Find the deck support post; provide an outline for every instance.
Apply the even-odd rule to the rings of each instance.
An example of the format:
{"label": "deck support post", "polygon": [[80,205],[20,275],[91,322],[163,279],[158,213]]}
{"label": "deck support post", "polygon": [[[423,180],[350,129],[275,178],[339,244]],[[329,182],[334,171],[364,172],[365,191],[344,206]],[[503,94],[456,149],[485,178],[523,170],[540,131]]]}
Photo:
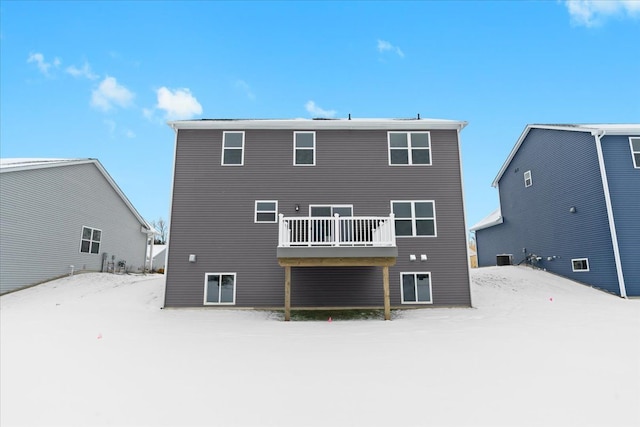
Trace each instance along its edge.
{"label": "deck support post", "polygon": [[385,320],[390,320],[391,318],[390,304],[389,281],[389,266],[383,266],[383,283],[384,305],[384,316]]}
{"label": "deck support post", "polygon": [[291,277],[291,266],[285,266],[285,293],[284,310],[285,308],[284,317],[284,321],[290,321],[290,311]]}

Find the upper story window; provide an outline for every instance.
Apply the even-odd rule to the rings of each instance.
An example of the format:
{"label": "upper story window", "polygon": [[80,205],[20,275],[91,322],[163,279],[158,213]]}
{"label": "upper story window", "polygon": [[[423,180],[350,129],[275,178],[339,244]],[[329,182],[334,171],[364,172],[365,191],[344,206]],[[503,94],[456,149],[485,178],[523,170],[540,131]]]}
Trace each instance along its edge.
{"label": "upper story window", "polygon": [[244,153],[244,132],[240,131],[225,131],[223,134],[223,146],[222,165],[243,165]]}
{"label": "upper story window", "polygon": [[82,234],[80,252],[86,253],[97,254],[99,253],[100,244],[101,240],[101,230],[89,227],[83,226],[82,229]]}
{"label": "upper story window", "polygon": [[294,166],[315,166],[315,132],[294,132]]}
{"label": "upper story window", "polygon": [[436,227],[435,206],[434,201],[391,201],[392,212],[395,214],[395,228],[397,237],[436,236]]}
{"label": "upper story window", "polygon": [[388,132],[389,165],[431,165],[430,132]]}
{"label": "upper story window", "polygon": [[633,158],[634,168],[640,168],[640,138],[630,138],[630,142],[632,155]]}
{"label": "upper story window", "polygon": [[589,265],[588,258],[583,258],[579,259],[572,259],[572,271],[575,272],[588,272],[589,270]]}
{"label": "upper story window", "polygon": [[532,186],[532,175],[530,170],[525,172],[524,173],[524,181],[525,187],[529,187]]}
{"label": "upper story window", "polygon": [[273,223],[277,222],[277,201],[255,201],[255,223]]}

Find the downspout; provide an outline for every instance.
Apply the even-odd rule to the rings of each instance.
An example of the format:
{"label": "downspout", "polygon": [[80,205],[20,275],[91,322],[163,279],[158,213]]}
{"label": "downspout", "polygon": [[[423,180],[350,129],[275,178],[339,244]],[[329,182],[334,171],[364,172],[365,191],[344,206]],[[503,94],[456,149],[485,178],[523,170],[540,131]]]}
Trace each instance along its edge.
{"label": "downspout", "polygon": [[601,139],[606,134],[606,130],[600,130],[591,132],[595,139],[597,152],[601,176],[605,199],[610,231],[612,242],[620,293],[620,297],[627,298],[626,288],[624,280],[616,229],[614,219],[613,210],[609,188],[603,153]]}
{"label": "downspout", "polygon": [[[471,292],[471,277],[470,254],[469,244],[468,237],[469,239],[467,224],[467,219],[465,202],[463,168],[462,158],[461,141],[460,134],[466,123],[457,127],[457,139],[459,163],[461,193],[461,197],[463,213],[464,239],[467,257],[466,261],[467,271],[467,276],[469,283],[469,303],[472,308],[473,304]],[[477,253],[477,246],[476,248],[476,255]]]}

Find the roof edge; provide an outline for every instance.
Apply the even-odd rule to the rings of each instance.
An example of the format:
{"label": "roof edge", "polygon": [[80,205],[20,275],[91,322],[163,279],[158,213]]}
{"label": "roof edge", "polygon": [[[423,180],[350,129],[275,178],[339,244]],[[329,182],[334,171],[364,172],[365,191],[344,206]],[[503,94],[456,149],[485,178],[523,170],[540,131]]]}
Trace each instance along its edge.
{"label": "roof edge", "polygon": [[390,119],[381,118],[377,119],[237,119],[226,119],[170,121],[166,123],[175,130],[200,129],[238,130],[249,129],[294,129],[299,130],[342,129],[353,129],[374,130],[378,129],[393,130],[434,129],[441,129],[460,130],[467,126],[468,122],[464,121],[437,119]]}

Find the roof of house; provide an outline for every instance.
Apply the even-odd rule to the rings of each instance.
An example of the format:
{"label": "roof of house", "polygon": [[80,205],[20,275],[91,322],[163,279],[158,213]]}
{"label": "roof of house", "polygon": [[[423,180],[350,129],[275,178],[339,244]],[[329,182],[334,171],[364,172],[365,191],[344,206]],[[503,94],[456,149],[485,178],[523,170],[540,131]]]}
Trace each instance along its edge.
{"label": "roof of house", "polygon": [[528,124],[525,128],[497,175],[492,184],[493,188],[497,186],[500,179],[508,168],[510,163],[518,151],[531,129],[541,129],[588,132],[595,136],[614,135],[640,135],[640,124]]}
{"label": "roof of house", "polygon": [[356,129],[369,130],[382,129],[386,130],[443,129],[461,130],[467,125],[466,121],[445,120],[441,119],[406,118],[402,119],[384,118],[362,118],[354,119],[348,118],[346,119],[209,119],[174,121],[167,122],[174,130],[185,129],[216,129],[233,130],[256,129],[287,129],[306,130],[329,129]]}
{"label": "roof of house", "polygon": [[85,164],[94,164],[107,181],[129,209],[136,218],[145,229],[147,233],[156,233],[156,230],[149,224],[144,219],[135,208],[120,188],[99,161],[91,158],[77,159],[47,158],[4,158],[0,160],[0,173],[4,173],[28,170]]}
{"label": "roof of house", "polygon": [[475,231],[487,228],[503,223],[503,218],[501,214],[501,210],[502,209],[498,208],[470,228],[470,231]]}

